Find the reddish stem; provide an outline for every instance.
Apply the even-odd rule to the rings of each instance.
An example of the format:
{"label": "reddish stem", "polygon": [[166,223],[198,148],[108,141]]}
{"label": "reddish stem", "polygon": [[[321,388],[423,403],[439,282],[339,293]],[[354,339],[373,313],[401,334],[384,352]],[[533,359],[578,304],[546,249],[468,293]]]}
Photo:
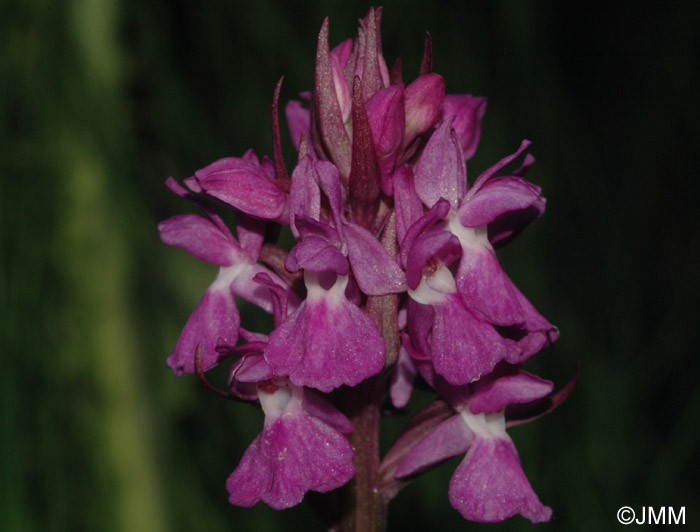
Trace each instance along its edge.
{"label": "reddish stem", "polygon": [[356,387],[343,390],[341,398],[341,406],[354,425],[354,431],[350,435],[349,440],[355,451],[355,460],[356,474],[353,480],[343,489],[342,496],[343,513],[338,528],[341,532],[382,532],[386,531],[388,499],[377,488],[379,464],[379,433],[381,406],[383,398],[384,376],[380,374],[367,380]]}

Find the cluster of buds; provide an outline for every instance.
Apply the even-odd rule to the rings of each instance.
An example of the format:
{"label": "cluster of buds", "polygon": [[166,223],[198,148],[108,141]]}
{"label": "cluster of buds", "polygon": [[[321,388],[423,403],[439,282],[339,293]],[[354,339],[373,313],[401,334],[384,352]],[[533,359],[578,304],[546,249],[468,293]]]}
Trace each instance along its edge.
{"label": "cluster of buds", "polygon": [[[286,116],[298,158],[290,177],[282,157],[278,108],[281,80],[274,93],[272,110],[273,158],[259,158],[252,152],[216,161],[178,184],[172,177],[166,183],[172,191],[196,204],[203,213],[176,216],[159,224],[161,239],[219,267],[219,272],[188,321],[167,363],[176,375],[205,372],[226,361],[231,364],[228,395],[261,405],[265,425],[226,482],[232,504],[250,506],[261,500],[277,510],[299,504],[308,491],[329,492],[349,482],[356,474],[356,445],[348,435],[357,429],[337,399],[339,393],[362,393],[362,383],[372,382],[396,412],[408,403],[415,383],[433,390],[439,397],[411,421],[380,463],[372,489],[388,500],[411,478],[450,457],[467,454],[449,483],[449,502],[467,519],[492,523],[519,513],[534,522],[549,520],[552,511],[541,503],[525,477],[506,426],[537,417],[561,401],[569,389],[552,396],[552,384],[520,369],[524,362],[556,339],[559,331],[537,312],[500,267],[493,248],[508,242],[545,210],[540,188],[522,178],[535,159],[526,153],[529,141],[468,183],[466,162],[476,151],[487,100],[469,95],[446,95],[444,79],[432,71],[432,48],[429,35],[418,78],[404,84],[399,61],[389,72],[383,56],[379,29],[382,9],[372,9],[360,23],[357,37],[330,49],[328,19],[319,33],[313,91],[286,105]],[[275,329],[266,333],[243,328],[235,297],[241,297],[272,315]],[[235,211],[236,237],[212,209],[212,203]],[[296,242],[288,251],[278,245],[281,226],[288,227]]]}

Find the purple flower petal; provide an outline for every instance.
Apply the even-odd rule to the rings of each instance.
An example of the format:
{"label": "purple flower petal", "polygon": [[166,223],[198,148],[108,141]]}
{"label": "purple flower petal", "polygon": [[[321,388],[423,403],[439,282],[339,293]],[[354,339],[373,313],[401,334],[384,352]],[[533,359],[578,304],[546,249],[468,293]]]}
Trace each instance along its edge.
{"label": "purple flower petal", "polygon": [[311,156],[307,155],[298,163],[293,172],[291,178],[291,186],[289,196],[290,228],[296,239],[300,236],[296,224],[296,218],[299,216],[307,217],[318,221],[320,217],[321,199],[321,195],[317,180],[317,176]]}
{"label": "purple flower petal", "polygon": [[382,295],[402,292],[406,289],[404,273],[389,255],[375,236],[361,226],[350,223],[344,226],[348,249],[348,256],[356,280],[362,292],[368,295]]}
{"label": "purple flower petal", "polygon": [[336,57],[341,68],[345,68],[347,65],[352,51],[353,45],[353,40],[349,38],[337,45],[330,53],[331,55]]}
{"label": "purple flower petal", "polygon": [[323,398],[306,387],[303,391],[303,407],[306,413],[313,417],[317,418],[341,433],[347,434],[353,431],[354,427],[347,417],[343,414],[334,406]]}
{"label": "purple flower petal", "polygon": [[502,360],[513,361],[519,356],[520,351],[515,342],[500,336],[492,326],[478,319],[466,309],[458,295],[453,294],[446,297],[442,303],[432,305],[435,311],[432,333],[432,358],[435,371],[451,384],[456,385],[467,384],[492,371],[496,364]]}
{"label": "purple flower petal", "polygon": [[251,217],[240,211],[236,213],[236,230],[241,248],[245,251],[252,262],[257,261],[264,241],[266,222],[262,220]]}
{"label": "purple flower petal", "polygon": [[336,229],[342,237],[343,213],[343,208],[340,176],[337,167],[328,161],[317,161],[314,166],[318,176],[319,182],[328,199],[331,210],[332,219]]}
{"label": "purple flower petal", "polygon": [[376,326],[366,314],[356,306],[347,301],[343,295],[345,284],[340,281],[327,292],[318,286],[311,286],[307,280],[309,294],[304,303],[281,325],[272,332],[265,355],[275,374],[286,376],[297,386],[309,386],[327,393],[341,385],[353,386],[380,371],[384,364],[385,346]]}
{"label": "purple flower petal", "polygon": [[172,177],[168,177],[168,178],[165,182],[165,184],[171,191],[177,195],[182,198],[192,200],[192,195],[191,191],[185,188],[181,185]]}
{"label": "purple flower petal", "polygon": [[326,222],[325,220],[321,221],[314,220],[314,219],[301,216],[297,216],[295,222],[300,239],[304,239],[312,235],[322,238],[332,243],[338,248],[342,248],[343,243],[337,230]]}
{"label": "purple flower petal", "polygon": [[461,255],[462,251],[458,238],[450,232],[441,230],[431,230],[420,235],[415,241],[408,256],[406,267],[406,277],[408,285],[413,291],[417,288],[423,277],[423,269],[429,261],[433,261],[435,268],[440,268],[444,266],[448,266]]}
{"label": "purple flower petal", "polygon": [[541,199],[541,188],[519,177],[503,177],[487,181],[474,196],[461,204],[459,211],[459,219],[464,227],[477,227],[489,224],[501,215],[514,211],[526,209],[534,205],[538,205]]}
{"label": "purple flower petal", "polygon": [[410,357],[406,348],[402,346],[399,350],[398,358],[391,375],[390,386],[390,395],[392,403],[395,408],[403,408],[408,404],[413,390],[413,385],[417,372],[416,368]]}
{"label": "purple flower petal", "polygon": [[[290,135],[295,148],[299,149],[302,133],[304,133],[307,139],[311,139],[310,112],[300,101],[290,100],[285,109],[285,114],[289,125]],[[308,144],[307,149],[309,154],[313,160],[317,158],[312,144]]]}
{"label": "purple flower petal", "polygon": [[388,87],[377,92],[365,103],[366,111],[373,137],[377,155],[381,159],[387,157],[397,150],[402,141],[405,127],[405,117],[403,91],[402,85]]}
{"label": "purple flower petal", "polygon": [[414,169],[414,179],[416,192],[426,206],[431,207],[441,198],[448,200],[453,208],[457,208],[460,202],[465,195],[467,186],[466,175],[466,168],[460,145],[452,126],[452,119],[448,119],[433,133],[423,151]]}
{"label": "purple flower petal", "polygon": [[403,165],[396,170],[392,178],[393,192],[395,205],[397,241],[401,244],[410,226],[423,216],[423,205],[415,190],[413,182],[413,174],[410,165]]}
{"label": "purple flower petal", "polygon": [[528,224],[542,215],[545,210],[545,199],[541,197],[528,207],[521,210],[511,211],[500,216],[493,221],[488,226],[488,238],[494,247],[504,245],[520,233]]}
{"label": "purple flower petal", "polygon": [[[503,271],[493,250],[487,240],[485,231],[472,231],[468,228],[460,232],[463,253],[456,276],[457,287],[466,307],[489,323],[505,326],[523,323],[524,317],[515,286],[510,279]],[[472,238],[470,231],[475,234]]]}
{"label": "purple flower petal", "polygon": [[438,119],[445,92],[445,82],[441,75],[429,73],[419,77],[406,87],[404,96],[406,113],[404,138],[401,146],[405,148],[419,135],[431,129]]}
{"label": "purple flower petal", "polygon": [[475,414],[499,411],[507,405],[514,403],[526,403],[543,397],[552,392],[553,383],[526,372],[519,370],[511,374],[507,374],[493,379],[483,379],[476,383],[474,394],[469,398],[468,408],[471,413]]}
{"label": "purple flower petal", "polygon": [[496,173],[509,164],[519,156],[525,150],[531,145],[531,141],[527,140],[523,140],[517,151],[505,157],[477,177],[472,188],[468,192],[467,198],[470,198],[478,192],[485,182],[492,178]]}
{"label": "purple flower petal", "polygon": [[233,238],[223,233],[218,226],[211,221],[200,216],[192,214],[176,216],[162,222],[158,226],[162,242],[166,244],[181,247],[196,257],[207,262],[220,266],[229,266],[241,258],[241,250]]}
{"label": "purple flower petal", "polygon": [[307,491],[326,492],[344,485],[354,476],[353,450],[346,438],[333,428],[317,419],[299,412],[293,412],[278,418],[266,427],[245,452],[239,464],[226,482],[232,505],[251,506],[261,500],[275,509],[284,509],[300,503]]}
{"label": "purple flower petal", "polygon": [[320,273],[326,271],[332,271],[340,275],[347,275],[349,271],[349,266],[347,260],[334,244],[321,237],[313,235],[309,235],[291,249],[286,261],[285,266],[290,272],[296,272],[302,269],[312,272]]}
{"label": "purple flower petal", "polygon": [[551,412],[560,406],[569,396],[577,384],[580,373],[580,363],[573,378],[562,388],[555,393],[535,401],[521,404],[508,405],[505,411],[506,423],[506,427],[514,426],[532,421]]}
{"label": "purple flower petal", "polygon": [[255,217],[269,220],[278,219],[284,213],[286,205],[286,195],[268,177],[261,167],[241,158],[224,158],[196,172],[195,176],[204,193],[248,214]]}
{"label": "purple flower petal", "polygon": [[476,437],[464,460],[457,469],[450,482],[449,493],[450,503],[467,519],[480,522],[500,522],[516,514],[520,514],[535,523],[547,521],[551,518],[552,510],[541,503],[533,490],[521,468],[517,452],[508,435],[503,438],[494,438]]}
{"label": "purple flower petal", "polygon": [[[432,306],[420,303],[409,297],[407,307],[407,327],[410,334],[402,333],[402,345],[407,351],[415,363],[417,368],[425,380],[433,386],[432,372],[434,373],[430,359],[432,355],[431,341],[432,339],[431,331],[435,318],[435,311]],[[423,371],[427,365],[430,367],[430,372]]]}
{"label": "purple flower petal", "polygon": [[296,308],[300,302],[291,288],[283,284],[279,279],[275,280],[266,272],[254,275],[253,282],[263,285],[269,289],[270,298],[275,325],[279,325],[286,318],[289,308]]}
{"label": "purple flower petal", "polygon": [[267,362],[261,353],[253,353],[244,356],[231,368],[231,380],[236,380],[247,383],[257,383],[273,377],[272,373]]}
{"label": "purple flower petal", "polygon": [[521,358],[521,362],[525,360],[543,348],[547,347],[559,338],[559,332],[557,328],[546,320],[534,307],[520,291],[517,287],[514,286],[515,291],[525,319],[523,330],[524,335],[518,339],[518,343],[523,353]]}
{"label": "purple flower petal", "polygon": [[470,159],[476,151],[480,137],[481,122],[486,110],[486,98],[480,97],[476,97],[467,94],[465,95],[446,95],[443,102],[442,109],[442,120],[446,121],[449,117],[454,116],[453,128],[459,140],[463,150],[465,160]]}
{"label": "purple flower petal", "polygon": [[291,290],[277,275],[260,264],[246,263],[242,263],[232,267],[229,276],[229,280],[232,292],[236,295],[256,305],[269,313],[273,312],[272,298],[268,287],[253,280],[259,274],[267,275],[271,279],[279,286],[288,292],[290,300],[288,304],[292,305],[296,304],[296,298]]}
{"label": "purple flower petal", "polygon": [[454,415],[445,420],[418,442],[409,452],[397,468],[395,474],[398,479],[418,473],[454,456],[465,453],[471,444],[473,437],[472,433],[460,415]]}
{"label": "purple flower petal", "polygon": [[350,85],[344,76],[342,66],[337,55],[330,53],[330,62],[333,82],[338,103],[340,107],[343,122],[347,124],[350,120],[352,101],[350,93]]}
{"label": "purple flower petal", "polygon": [[204,372],[217,365],[221,357],[216,348],[220,339],[228,345],[235,345],[238,337],[238,330],[240,326],[240,317],[236,306],[234,297],[228,282],[219,279],[211,285],[188,320],[184,328],[172,354],[167,358],[167,364],[178,377],[184,373],[194,374],[195,370],[195,354],[197,346],[201,344],[201,364]]}
{"label": "purple flower petal", "polygon": [[229,388],[238,397],[248,400],[257,400],[258,394],[256,383],[273,377],[272,373],[267,362],[260,352],[242,356],[231,368],[228,383]]}
{"label": "purple flower petal", "polygon": [[442,219],[448,214],[450,208],[448,200],[440,199],[420,218],[409,227],[403,239],[400,243],[400,258],[403,265],[407,265],[408,256],[412,249],[416,239],[428,229]]}
{"label": "purple flower petal", "polygon": [[[270,460],[266,453],[270,445],[265,445],[264,433],[260,433],[254,440],[245,452],[238,466],[227,480],[226,486],[230,496],[229,503],[240,506],[251,507],[261,500],[263,496],[271,490],[276,473],[274,461]],[[303,497],[303,493],[298,501],[292,502],[290,506],[298,503]]]}

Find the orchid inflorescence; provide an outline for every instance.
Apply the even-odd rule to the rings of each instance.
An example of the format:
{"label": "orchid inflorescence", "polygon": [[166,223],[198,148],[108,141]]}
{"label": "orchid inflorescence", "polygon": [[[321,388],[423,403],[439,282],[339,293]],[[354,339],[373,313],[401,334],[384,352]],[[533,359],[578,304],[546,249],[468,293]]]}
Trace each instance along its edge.
{"label": "orchid inflorescence", "polygon": [[[380,34],[381,9],[372,9],[360,23],[357,36],[329,50],[327,18],[319,33],[313,90],[286,105],[286,117],[298,158],[290,177],[283,160],[278,110],[282,79],[274,92],[272,111],[273,158],[259,157],[252,151],[213,162],[179,184],[172,177],[165,183],[174,193],[193,202],[202,212],[172,217],[158,225],[162,240],[219,267],[218,274],[191,315],[167,363],[176,375],[203,373],[230,360],[229,395],[262,407],[264,426],[226,482],[231,503],[249,507],[261,500],[277,510],[299,504],[308,491],[331,492],[363,474],[372,497],[388,502],[408,480],[451,457],[465,454],[449,485],[449,502],[467,519],[494,523],[519,513],[533,522],[548,521],[553,511],[539,501],[524,474],[506,427],[538,416],[560,403],[573,385],[552,396],[552,383],[521,370],[522,363],[558,338],[558,330],[540,315],[502,270],[493,249],[508,242],[545,210],[541,189],[523,178],[534,161],[527,141],[468,184],[466,162],[477,150],[486,98],[445,94],[445,79],[432,71],[432,46],[429,34],[418,78],[404,84],[399,61],[390,72],[383,58]],[[359,447],[375,449],[379,426],[363,423],[367,409],[397,414],[408,402],[415,382],[432,390],[439,396],[409,422],[381,461],[366,459],[358,466]],[[238,296],[272,315],[275,328],[268,334],[243,328],[236,301]],[[235,237],[209,203],[235,211]],[[278,244],[282,227],[296,242],[288,251]]]}

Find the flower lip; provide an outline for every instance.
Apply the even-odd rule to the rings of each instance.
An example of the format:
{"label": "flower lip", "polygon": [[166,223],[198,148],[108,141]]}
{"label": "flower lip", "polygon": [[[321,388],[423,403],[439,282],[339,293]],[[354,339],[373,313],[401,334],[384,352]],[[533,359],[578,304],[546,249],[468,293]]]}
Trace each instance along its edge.
{"label": "flower lip", "polygon": [[[314,398],[306,391],[291,384],[285,378],[271,382],[264,382],[258,392],[265,416],[264,428],[247,449],[238,466],[226,482],[232,504],[251,506],[261,500],[276,509],[284,509],[299,504],[309,490],[326,492],[344,485],[354,476],[353,450],[343,433],[350,421],[326,401]],[[267,392],[268,385],[272,393]]]}
{"label": "flower lip", "polygon": [[304,275],[308,298],[285,321],[272,332],[265,354],[274,374],[288,376],[293,385],[311,387],[327,393],[342,385],[353,386],[380,371],[384,365],[385,343],[375,324],[364,311],[346,299],[345,290],[348,283],[348,276],[337,276],[335,283],[328,291],[319,282],[319,274],[306,271]]}

